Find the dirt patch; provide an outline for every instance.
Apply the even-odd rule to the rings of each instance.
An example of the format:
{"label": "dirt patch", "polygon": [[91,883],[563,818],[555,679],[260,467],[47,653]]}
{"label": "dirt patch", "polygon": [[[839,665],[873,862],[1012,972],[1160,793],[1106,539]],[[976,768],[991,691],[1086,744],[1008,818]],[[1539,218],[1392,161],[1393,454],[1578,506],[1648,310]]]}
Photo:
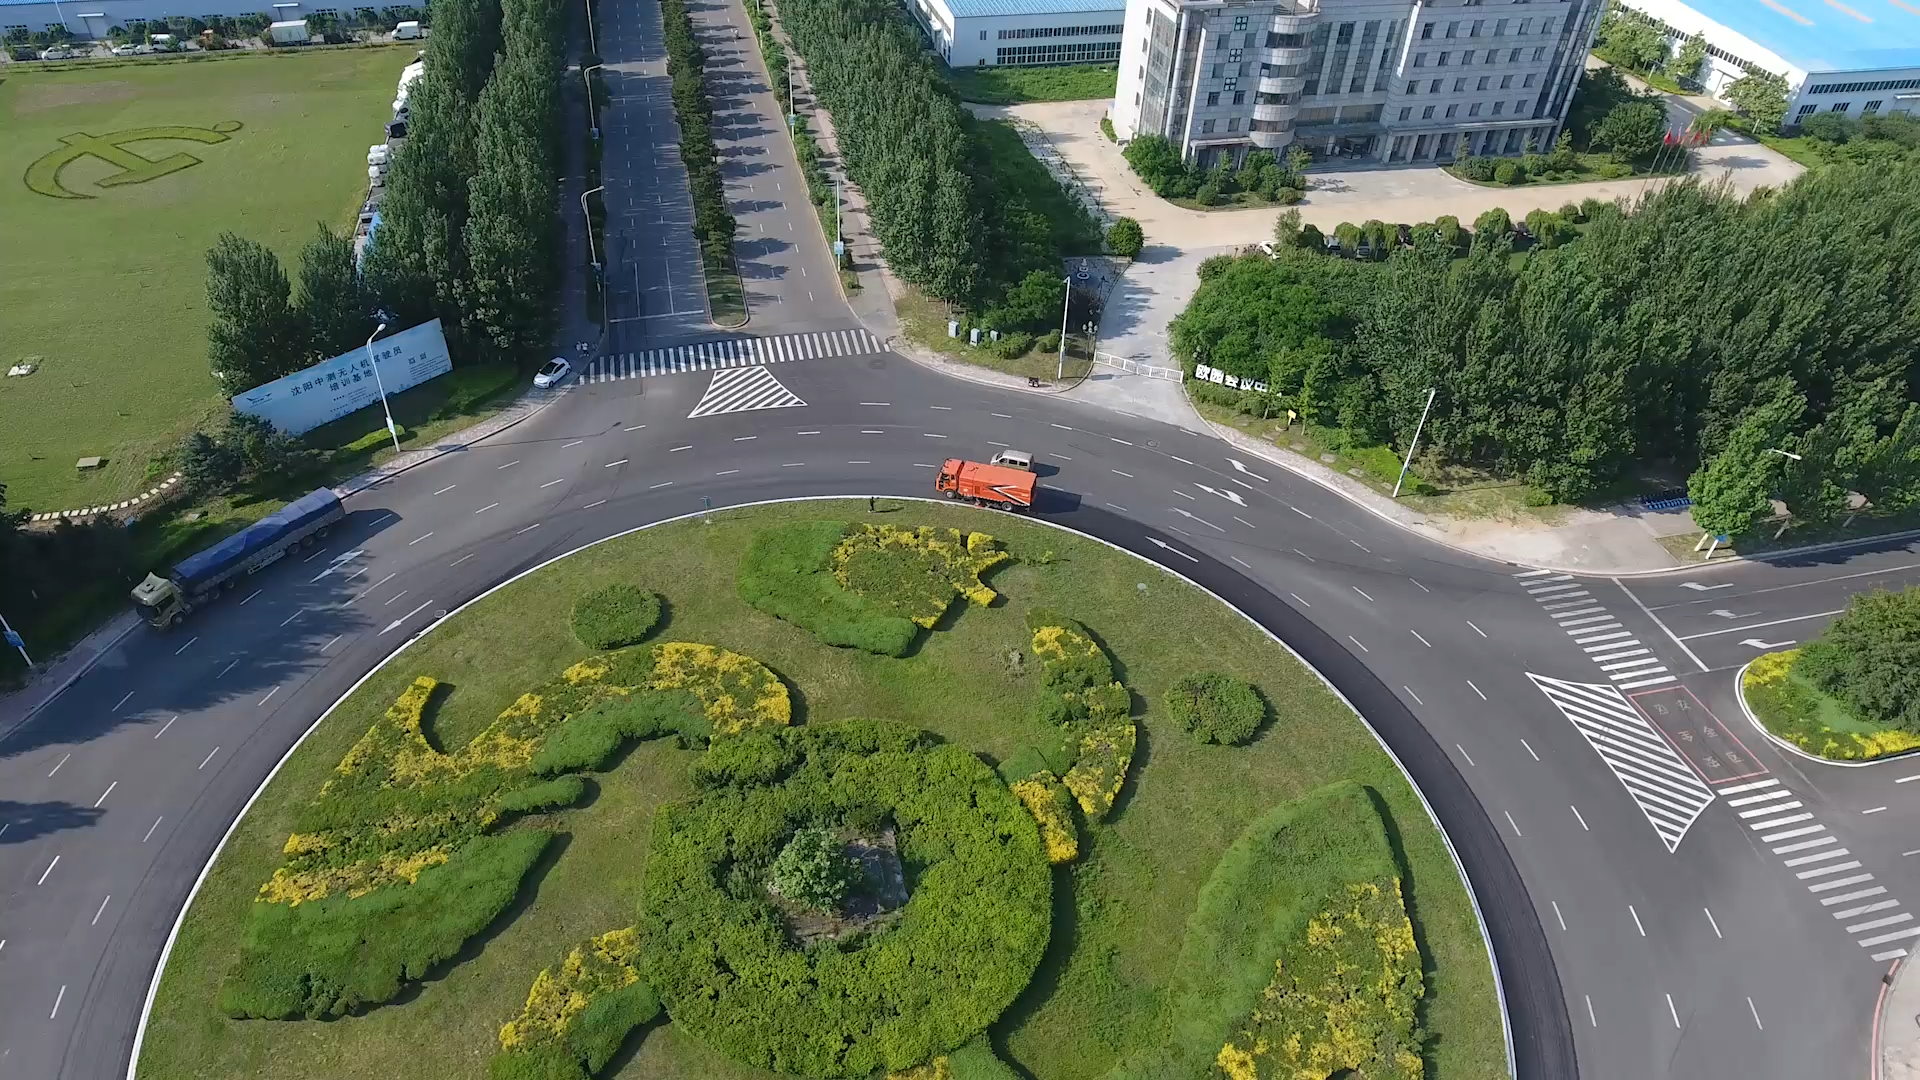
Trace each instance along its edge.
{"label": "dirt patch", "polygon": [[18,93],[12,110],[17,116],[69,105],[92,104],[133,99],[137,93],[133,83],[121,81],[76,82],[62,82],[37,85],[23,85]]}

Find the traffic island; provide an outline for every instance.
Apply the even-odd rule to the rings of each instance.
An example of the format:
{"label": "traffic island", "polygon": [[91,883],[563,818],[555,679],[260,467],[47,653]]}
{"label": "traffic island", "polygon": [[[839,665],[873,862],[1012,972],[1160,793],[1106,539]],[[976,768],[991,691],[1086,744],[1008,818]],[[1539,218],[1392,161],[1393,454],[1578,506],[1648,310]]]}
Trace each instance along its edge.
{"label": "traffic island", "polygon": [[[185,915],[158,985],[137,1065],[146,1079],[332,1074],[347,1060],[370,1075],[535,1077],[1005,1076],[1010,1065],[1037,1079],[1144,1075],[1166,1062],[1262,1070],[1319,1059],[1372,1076],[1498,1076],[1507,1061],[1498,998],[1469,894],[1417,795],[1365,726],[1306,668],[1242,616],[1160,568],[1081,536],[1008,514],[909,502],[892,528],[865,526],[865,499],[759,506],[651,527],[592,546],[501,586],[395,654],[315,725],[238,822]],[[1191,736],[1168,704],[1200,658],[1237,719],[1230,746]],[[756,567],[806,576],[770,615],[747,584]]]}

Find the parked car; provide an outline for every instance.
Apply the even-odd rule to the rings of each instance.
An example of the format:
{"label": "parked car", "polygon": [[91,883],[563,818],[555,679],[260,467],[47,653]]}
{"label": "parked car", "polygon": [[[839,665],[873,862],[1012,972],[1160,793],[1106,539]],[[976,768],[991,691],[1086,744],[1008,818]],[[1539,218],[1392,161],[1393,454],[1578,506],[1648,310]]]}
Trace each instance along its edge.
{"label": "parked car", "polygon": [[138,55],[142,53],[142,48],[132,42],[113,46],[110,50],[112,56],[120,57]]}
{"label": "parked car", "polygon": [[1257,245],[1259,250],[1268,257],[1275,260],[1279,257],[1272,242],[1268,241],[1262,241]]}
{"label": "parked car", "polygon": [[543,365],[536,373],[533,379],[533,385],[537,388],[552,388],[564,382],[571,372],[571,364],[564,358],[556,356]]}
{"label": "parked car", "polygon": [[73,50],[62,46],[53,46],[43,51],[40,57],[44,60],[61,60],[73,58],[76,54]]}

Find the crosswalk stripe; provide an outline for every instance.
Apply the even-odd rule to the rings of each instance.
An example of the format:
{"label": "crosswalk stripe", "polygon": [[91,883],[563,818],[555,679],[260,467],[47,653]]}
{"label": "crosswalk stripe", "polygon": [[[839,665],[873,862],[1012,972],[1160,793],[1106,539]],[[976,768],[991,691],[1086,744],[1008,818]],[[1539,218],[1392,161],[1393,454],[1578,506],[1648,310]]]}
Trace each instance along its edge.
{"label": "crosswalk stripe", "polygon": [[1831,913],[1836,920],[1851,918],[1881,910],[1885,910],[1899,906],[1899,900],[1886,900],[1862,905]]}
{"label": "crosswalk stripe", "polygon": [[[1591,615],[1597,613],[1604,613],[1607,609],[1598,605],[1590,605],[1582,607],[1576,606],[1572,610],[1553,611],[1551,607],[1547,608],[1551,613],[1551,617],[1557,620],[1563,620],[1578,616]],[[1576,625],[1569,622],[1563,622],[1559,625]]]}
{"label": "crosswalk stripe", "polygon": [[1766,791],[1752,795],[1745,795],[1735,799],[1727,800],[1729,806],[1737,807],[1792,797],[1793,792],[1783,789],[1776,791]]}
{"label": "crosswalk stripe", "polygon": [[598,357],[583,369],[582,382],[600,383],[678,373],[739,368],[800,360],[871,354],[883,351],[879,340],[863,329],[820,331],[762,337],[732,337]]}
{"label": "crosswalk stripe", "polygon": [[1563,594],[1554,598],[1554,602],[1541,604],[1542,609],[1549,612],[1592,603],[1591,593],[1585,590]]}
{"label": "crosswalk stripe", "polygon": [[1798,828],[1777,833],[1763,835],[1759,838],[1764,842],[1770,843],[1779,840],[1794,838],[1798,836],[1809,835],[1825,831],[1825,826],[1817,824],[1812,826]]}
{"label": "crosswalk stripe", "polygon": [[1850,854],[1849,850],[1844,848],[1829,850],[1785,860],[1783,864],[1789,867],[1800,866],[1842,857]]}
{"label": "crosswalk stripe", "polygon": [[[1616,638],[1622,636],[1627,636],[1631,640],[1623,641],[1612,641],[1604,644],[1585,647],[1582,651],[1592,654],[1607,650],[1613,650],[1642,644],[1636,639],[1631,639],[1630,635],[1607,635]],[[1601,659],[1597,656],[1590,656],[1590,659]]]}
{"label": "crosswalk stripe", "polygon": [[[1652,665],[1657,665],[1661,662],[1655,657],[1648,656],[1640,659],[1623,660],[1600,665],[1600,670],[1608,671],[1643,668]],[[1639,650],[1643,653],[1648,650]]]}
{"label": "crosswalk stripe", "polygon": [[1576,644],[1587,645],[1598,642],[1615,640],[1621,638],[1631,638],[1632,634],[1624,631],[1608,633],[1576,639]]}
{"label": "crosswalk stripe", "polygon": [[1795,815],[1789,815],[1771,820],[1748,823],[1750,828],[1757,831],[1813,819],[1814,815],[1809,812]]}
{"label": "crosswalk stripe", "polygon": [[1528,673],[1529,678],[1577,729],[1621,783],[1670,853],[1676,849],[1693,822],[1716,797],[1614,685],[1570,682]]}
{"label": "crosswalk stripe", "polygon": [[1527,592],[1535,597],[1550,596],[1578,588],[1575,584],[1556,584],[1545,586],[1527,588]]}
{"label": "crosswalk stripe", "polygon": [[1820,902],[1824,907],[1877,895],[1884,895],[1887,891],[1883,885],[1821,899]]}
{"label": "crosswalk stripe", "polygon": [[1867,873],[1827,882],[1823,882],[1807,886],[1810,892],[1818,892],[1834,888],[1863,883],[1874,880],[1873,874]]}
{"label": "crosswalk stripe", "polygon": [[1664,675],[1659,677],[1635,682],[1624,682],[1619,684],[1622,689],[1635,689],[1646,686],[1677,682],[1677,677],[1670,675]]}
{"label": "crosswalk stripe", "polygon": [[1850,925],[1845,927],[1846,932],[1853,933],[1879,929],[1884,927],[1912,921],[1914,915],[1904,912],[1899,914]]}
{"label": "crosswalk stripe", "polygon": [[765,366],[742,368],[724,368],[715,371],[706,392],[690,414],[689,418],[765,409],[806,406],[805,402],[774,377]]}
{"label": "crosswalk stripe", "polygon": [[1773,854],[1787,854],[1793,852],[1838,843],[1837,837],[1828,836],[1812,840],[1772,847]]}
{"label": "crosswalk stripe", "polygon": [[1797,800],[1774,804],[1740,812],[1737,816],[1744,820],[1781,813],[1788,810],[1801,808],[1804,804]]}
{"label": "crosswalk stripe", "polygon": [[[1518,572],[1513,575],[1517,578],[1524,579],[1534,578],[1549,575],[1555,572],[1545,569],[1536,569],[1523,572]],[[1567,575],[1560,575],[1564,577]]]}
{"label": "crosswalk stripe", "polygon": [[1797,872],[1794,876],[1798,879],[1805,880],[1860,868],[1862,864],[1856,860],[1824,867],[1820,867],[1813,870]]}
{"label": "crosswalk stripe", "polygon": [[1778,786],[1780,782],[1777,778],[1769,778],[1763,780],[1728,786],[1720,789],[1721,794],[1735,794]]}
{"label": "crosswalk stripe", "polygon": [[1599,663],[1632,657],[1649,655],[1651,650],[1644,648],[1638,648],[1621,651],[1601,653],[1588,658]]}
{"label": "crosswalk stripe", "polygon": [[1558,624],[1563,628],[1578,626],[1599,622],[1611,621],[1614,617],[1605,613],[1604,609],[1592,608],[1587,611],[1600,611],[1604,612],[1598,615],[1589,615],[1579,618],[1566,618],[1579,612],[1558,613],[1552,616],[1557,619],[1565,618],[1567,619]]}
{"label": "crosswalk stripe", "polygon": [[1871,959],[1875,961],[1885,961],[1904,957],[1908,955],[1908,951],[1903,948],[1898,948],[1893,950],[1872,954]]}
{"label": "crosswalk stripe", "polygon": [[1920,928],[1910,928],[1887,934],[1860,940],[1859,944],[1865,947],[1869,947],[1907,938],[1920,937]]}
{"label": "crosswalk stripe", "polygon": [[1592,626],[1584,626],[1579,628],[1565,630],[1570,636],[1577,636],[1621,629],[1621,624],[1613,620],[1613,616],[1604,616],[1602,625]]}

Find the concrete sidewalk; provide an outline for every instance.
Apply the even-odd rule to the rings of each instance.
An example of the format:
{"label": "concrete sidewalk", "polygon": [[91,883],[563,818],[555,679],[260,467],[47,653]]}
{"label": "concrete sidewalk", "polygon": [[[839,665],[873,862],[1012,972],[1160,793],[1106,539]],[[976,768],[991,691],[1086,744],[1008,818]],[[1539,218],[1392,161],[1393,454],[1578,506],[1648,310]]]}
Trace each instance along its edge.
{"label": "concrete sidewalk", "polygon": [[1891,982],[1882,999],[1876,1028],[1877,1044],[1874,1048],[1878,1080],[1920,1080],[1920,976],[1911,971],[1915,966],[1911,957],[1898,961],[1890,977]]}

